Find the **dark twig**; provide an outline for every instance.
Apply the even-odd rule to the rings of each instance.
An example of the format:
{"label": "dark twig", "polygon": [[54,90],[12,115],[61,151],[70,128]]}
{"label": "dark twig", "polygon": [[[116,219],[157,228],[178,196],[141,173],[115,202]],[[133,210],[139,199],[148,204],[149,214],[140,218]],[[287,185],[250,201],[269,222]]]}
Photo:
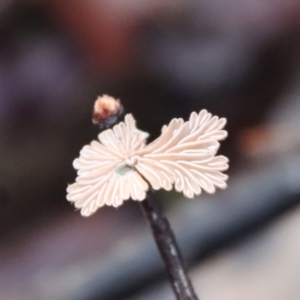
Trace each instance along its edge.
{"label": "dark twig", "polygon": [[174,291],[178,300],[198,300],[184,267],[180,251],[169,223],[162,209],[154,197],[154,193],[150,191],[145,200],[140,202],[141,208],[151,227],[153,235],[162,258],[166,266],[172,285]]}

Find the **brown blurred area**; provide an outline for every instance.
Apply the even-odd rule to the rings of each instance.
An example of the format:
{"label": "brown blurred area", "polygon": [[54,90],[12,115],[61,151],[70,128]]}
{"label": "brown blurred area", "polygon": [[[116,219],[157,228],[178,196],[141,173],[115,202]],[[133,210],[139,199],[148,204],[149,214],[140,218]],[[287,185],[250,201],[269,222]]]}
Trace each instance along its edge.
{"label": "brown blurred area", "polygon": [[298,284],[300,277],[299,239],[297,233],[300,228],[299,208],[300,188],[300,2],[296,0],[274,0],[269,2],[257,0],[228,1],[206,0],[196,1],[68,0],[2,0],[0,4],[0,278],[1,300],[44,300],[86,299],[90,300],[139,299],[172,299],[165,272],[149,231],[136,203],[130,201],[118,209],[103,208],[90,218],[83,218],[65,199],[67,185],[76,179],[72,163],[83,145],[96,138],[98,131],[90,122],[93,104],[98,95],[107,94],[120,98],[127,112],[133,113],[141,129],[150,132],[152,140],[158,135],[162,126],[175,117],[187,118],[191,112],[205,108],[213,113],[228,119],[229,138],[222,144],[221,153],[230,157],[229,188],[212,196],[202,195],[191,202],[174,193],[159,193],[173,225],[197,290],[205,299],[296,300],[300,298]]}

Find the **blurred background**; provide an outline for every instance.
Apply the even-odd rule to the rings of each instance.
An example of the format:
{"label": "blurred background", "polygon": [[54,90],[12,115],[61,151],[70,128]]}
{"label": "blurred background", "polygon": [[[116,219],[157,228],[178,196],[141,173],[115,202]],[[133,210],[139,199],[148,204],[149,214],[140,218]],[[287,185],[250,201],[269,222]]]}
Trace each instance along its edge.
{"label": "blurred background", "polygon": [[105,207],[89,218],[83,218],[66,199],[66,187],[76,179],[72,164],[83,145],[96,138],[98,131],[91,123],[92,106],[98,95],[107,94],[120,98],[127,112],[133,113],[141,129],[150,132],[152,140],[159,135],[162,126],[175,117],[187,118],[191,112],[206,108],[212,113],[228,119],[229,138],[222,144],[220,153],[230,158],[229,188],[212,196],[203,195],[195,200],[186,200],[179,194],[158,192],[175,232],[195,288],[202,300],[300,300],[300,294],[300,81],[300,0],[226,0],[175,0],[171,1],[145,0],[1,0],[0,5],[0,288],[0,300],[141,300],[174,299],[164,268],[149,230],[137,203],[130,201],[118,209]]}

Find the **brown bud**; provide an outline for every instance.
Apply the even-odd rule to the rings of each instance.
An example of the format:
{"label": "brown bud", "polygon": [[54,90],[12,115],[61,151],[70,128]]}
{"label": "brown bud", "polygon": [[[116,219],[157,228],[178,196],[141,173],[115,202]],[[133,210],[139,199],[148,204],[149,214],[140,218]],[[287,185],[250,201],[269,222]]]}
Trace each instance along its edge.
{"label": "brown bud", "polygon": [[107,95],[102,95],[104,96],[99,96],[95,102],[94,107],[92,120],[94,124],[96,124],[100,126],[100,128],[108,128],[114,124],[118,119],[123,110],[120,100]]}

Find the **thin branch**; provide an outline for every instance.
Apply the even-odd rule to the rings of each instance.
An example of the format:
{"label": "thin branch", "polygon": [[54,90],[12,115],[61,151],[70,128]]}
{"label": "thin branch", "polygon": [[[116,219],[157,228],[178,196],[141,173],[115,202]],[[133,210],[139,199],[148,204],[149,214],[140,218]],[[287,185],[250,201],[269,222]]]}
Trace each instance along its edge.
{"label": "thin branch", "polygon": [[145,216],[147,219],[152,230],[153,235],[162,258],[166,266],[172,285],[174,291],[178,300],[198,300],[184,267],[180,251],[169,223],[162,209],[154,197],[154,193],[150,191],[145,200],[140,202],[141,207]]}

